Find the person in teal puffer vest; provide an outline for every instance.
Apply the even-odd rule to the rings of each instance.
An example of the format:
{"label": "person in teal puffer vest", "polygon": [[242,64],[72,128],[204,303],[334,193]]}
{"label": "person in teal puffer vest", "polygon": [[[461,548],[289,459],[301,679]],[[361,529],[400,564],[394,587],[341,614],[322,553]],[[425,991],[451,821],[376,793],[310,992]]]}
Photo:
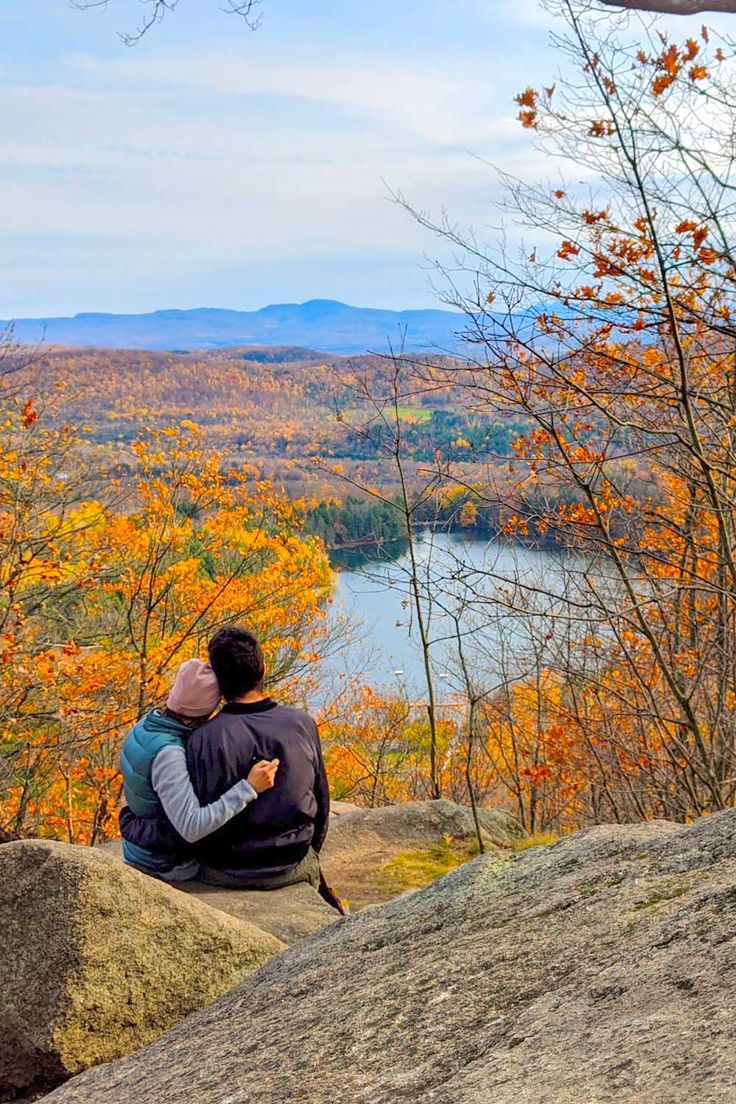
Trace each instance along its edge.
{"label": "person in teal puffer vest", "polygon": [[[252,766],[246,778],[239,781],[212,803],[202,806],[193,789],[186,763],[186,740],[193,730],[212,716],[220,700],[220,691],[212,667],[197,658],[180,665],[164,710],[153,710],[137,723],[124,742],[120,758],[126,804],[120,815],[125,862],[143,872],[168,881],[190,880],[198,875],[199,865],[186,848],[220,828],[264,791],[273,787],[279,760],[262,760]],[[126,838],[126,827],[137,817],[136,843]]]}

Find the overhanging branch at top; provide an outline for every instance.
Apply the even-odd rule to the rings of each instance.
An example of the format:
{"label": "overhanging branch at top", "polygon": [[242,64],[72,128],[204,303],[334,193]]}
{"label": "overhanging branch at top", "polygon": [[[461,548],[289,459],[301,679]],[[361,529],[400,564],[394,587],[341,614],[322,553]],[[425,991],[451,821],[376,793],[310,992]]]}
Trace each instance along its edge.
{"label": "overhanging branch at top", "polygon": [[736,0],[600,0],[607,6],[654,12],[666,14],[687,15],[707,12],[736,13]]}

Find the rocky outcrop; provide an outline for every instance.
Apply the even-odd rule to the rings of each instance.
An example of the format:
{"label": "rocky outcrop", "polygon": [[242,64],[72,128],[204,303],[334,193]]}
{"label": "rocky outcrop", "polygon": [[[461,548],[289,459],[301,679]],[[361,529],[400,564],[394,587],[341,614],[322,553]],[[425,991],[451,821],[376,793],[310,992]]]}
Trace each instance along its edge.
{"label": "rocky outcrop", "polygon": [[352,803],[333,799],[331,802],[330,811],[331,818],[338,817],[358,810],[360,807]]}
{"label": "rocky outcrop", "polygon": [[[332,819],[322,858],[326,875],[341,897],[348,899],[352,910],[391,899],[401,892],[401,879],[384,876],[397,859],[427,856],[431,858],[438,845],[443,845],[451,853],[446,857],[457,863],[464,861],[473,853],[470,849],[476,838],[476,828],[471,809],[447,800],[433,800],[367,809],[355,808]],[[526,833],[510,814],[497,810],[480,809],[479,818],[485,847],[490,850],[512,848]],[[431,881],[432,861],[427,864],[427,881]]]}
{"label": "rocky outcrop", "polygon": [[[273,891],[262,891],[231,889],[212,886],[196,881],[175,884],[175,888],[210,907],[254,925],[289,945],[321,929],[338,918],[337,911],[325,902],[314,889],[304,883]],[[122,861],[122,840],[111,840],[100,845],[100,850]]]}
{"label": "rocky outcrop", "polygon": [[[475,838],[476,830],[471,808],[447,800],[428,800],[371,808],[353,808],[331,821],[328,838],[329,842],[327,853],[343,851],[348,845],[370,836],[380,839],[384,842],[405,845],[413,843],[433,843],[447,837],[458,839]],[[506,811],[482,808],[477,811],[485,843],[491,846],[510,847],[526,834],[517,821]]]}
{"label": "rocky outcrop", "polygon": [[50,1096],[50,1104],[202,1104],[217,1101],[233,1104],[323,1104],[328,1100],[373,1104],[419,1101],[425,1104],[513,1104],[523,1101],[557,1104],[733,1104],[736,1076],[736,812],[728,812],[684,828],[666,823],[592,829],[547,848],[481,857],[415,895],[355,915],[298,944],[217,1003],[195,1015],[140,1053],[75,1079]]}
{"label": "rocky outcrop", "polygon": [[303,883],[273,891],[226,889],[191,881],[177,887],[208,906],[250,923],[261,929],[270,933],[288,945],[315,933],[339,918],[339,913],[324,901],[310,885]]}
{"label": "rocky outcrop", "polygon": [[[441,863],[433,862],[435,848],[442,844],[447,866],[457,865],[471,857],[477,832],[471,809],[444,799],[365,809],[343,802],[333,802],[328,836],[321,858],[326,879],[353,910],[392,899],[408,888],[390,867],[397,858],[429,858],[422,883],[426,884],[443,872]],[[289,945],[335,921],[338,914],[307,885],[269,892],[218,889],[195,881],[176,886],[207,904],[268,931]],[[499,810],[480,809],[479,816],[484,845],[491,850],[512,848],[526,833],[511,815]],[[122,843],[118,839],[101,844],[101,849],[122,860]]]}
{"label": "rocky outcrop", "polygon": [[279,940],[249,924],[231,918],[125,867],[100,851],[37,839],[0,845],[0,1100],[50,1087],[92,1065],[118,1058],[150,1041],[194,1011],[210,1003],[284,948]]}

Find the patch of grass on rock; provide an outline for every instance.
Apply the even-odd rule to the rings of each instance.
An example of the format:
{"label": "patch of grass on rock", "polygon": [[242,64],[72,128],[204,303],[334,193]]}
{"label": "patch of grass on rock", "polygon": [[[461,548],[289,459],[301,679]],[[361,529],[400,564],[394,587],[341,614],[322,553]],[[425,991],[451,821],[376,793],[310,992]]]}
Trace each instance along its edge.
{"label": "patch of grass on rock", "polygon": [[477,842],[473,840],[454,841],[444,840],[438,843],[418,847],[398,853],[380,872],[380,889],[394,897],[407,890],[423,888],[441,877],[479,855]]}
{"label": "patch of grass on rock", "polygon": [[517,839],[513,845],[514,851],[521,851],[540,846],[548,846],[557,842],[559,837],[553,833],[548,832],[546,833],[537,833]]}

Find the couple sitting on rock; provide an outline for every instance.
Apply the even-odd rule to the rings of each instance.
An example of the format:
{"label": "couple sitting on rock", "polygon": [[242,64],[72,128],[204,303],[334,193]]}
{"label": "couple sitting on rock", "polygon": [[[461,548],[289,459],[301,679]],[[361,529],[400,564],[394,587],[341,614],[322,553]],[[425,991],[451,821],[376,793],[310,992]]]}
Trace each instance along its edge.
{"label": "couple sitting on rock", "polygon": [[[126,803],[120,817],[125,862],[146,873],[170,882],[196,879],[215,885],[238,888],[273,889],[308,881],[337,908],[339,904],[321,878],[319,854],[328,829],[329,789],[315,721],[306,713],[279,704],[264,693],[264,659],[258,640],[246,630],[234,628],[218,631],[209,643],[210,666],[197,658],[181,664],[164,710],[153,710],[136,725],[124,742],[121,757]],[[222,696],[226,703],[215,713]]]}

